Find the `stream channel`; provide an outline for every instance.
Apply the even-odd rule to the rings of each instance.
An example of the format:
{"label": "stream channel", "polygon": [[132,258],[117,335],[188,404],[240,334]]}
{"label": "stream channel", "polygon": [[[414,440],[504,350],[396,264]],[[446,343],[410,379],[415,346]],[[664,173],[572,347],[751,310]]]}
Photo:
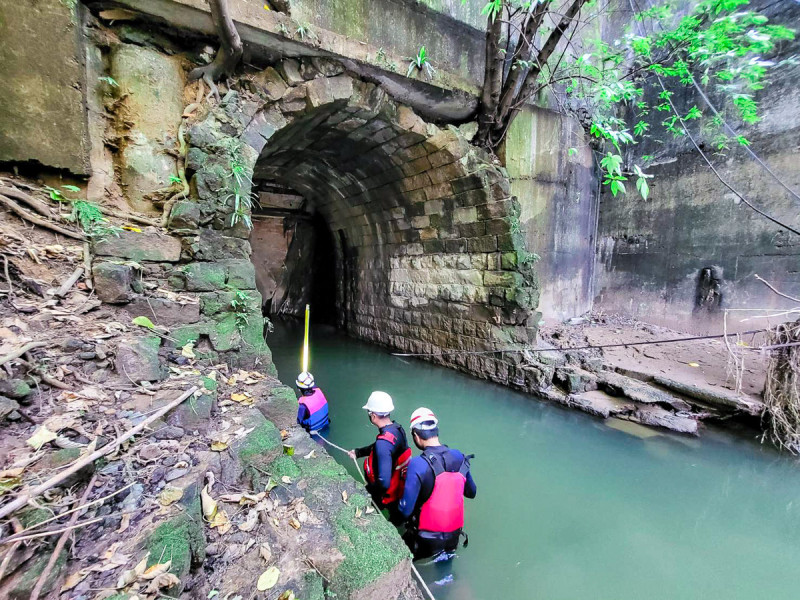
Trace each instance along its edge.
{"label": "stream channel", "polygon": [[[800,596],[800,473],[797,462],[747,439],[754,437],[707,429],[699,439],[644,428],[621,421],[610,423],[549,404],[503,387],[423,362],[392,357],[386,349],[353,340],[326,326],[314,326],[311,333],[311,370],[329,400],[332,423],[325,436],[346,449],[371,443],[377,434],[361,408],[374,388],[391,393],[396,407],[393,417],[407,429],[410,412],[423,405],[438,414],[442,442],[476,456],[471,465],[478,490],[477,499],[466,501],[466,527],[471,543],[451,563],[417,566],[438,600],[534,599],[539,600],[727,600],[744,599],[795,600]],[[278,321],[268,339],[282,381],[292,386],[300,363],[302,324],[292,321]],[[330,452],[358,479],[353,462],[332,448]]]}

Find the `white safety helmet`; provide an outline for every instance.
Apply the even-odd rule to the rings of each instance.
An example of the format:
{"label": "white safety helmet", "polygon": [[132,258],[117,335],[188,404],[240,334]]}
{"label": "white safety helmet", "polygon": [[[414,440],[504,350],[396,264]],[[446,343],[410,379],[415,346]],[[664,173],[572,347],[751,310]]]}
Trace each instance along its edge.
{"label": "white safety helmet", "polygon": [[434,413],[429,409],[424,407],[420,407],[413,412],[410,420],[411,428],[419,430],[432,430],[438,426],[438,420]]}
{"label": "white safety helmet", "polygon": [[315,381],[313,375],[309,372],[303,372],[298,375],[296,382],[296,386],[301,389],[311,389],[315,386]]}
{"label": "white safety helmet", "polygon": [[368,411],[376,414],[387,415],[394,410],[394,405],[391,396],[387,393],[380,391],[374,391],[369,397],[367,403],[362,408]]}

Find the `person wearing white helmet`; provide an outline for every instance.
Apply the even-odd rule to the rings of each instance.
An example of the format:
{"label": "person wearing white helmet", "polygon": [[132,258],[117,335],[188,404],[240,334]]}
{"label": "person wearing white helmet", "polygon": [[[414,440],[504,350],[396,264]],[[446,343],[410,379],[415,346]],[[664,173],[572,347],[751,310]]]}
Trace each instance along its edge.
{"label": "person wearing white helmet", "polygon": [[391,395],[381,391],[373,391],[363,408],[367,413],[371,424],[378,428],[379,432],[374,443],[367,446],[350,451],[349,455],[354,459],[366,456],[364,467],[367,489],[379,507],[388,509],[390,521],[398,521],[397,503],[402,495],[406,469],[411,457],[411,450],[408,445],[404,429],[390,418],[394,407]]}
{"label": "person wearing white helmet", "polygon": [[298,400],[299,405],[298,408],[297,420],[298,424],[308,431],[319,431],[328,426],[330,422],[328,404],[326,397],[323,393],[316,385],[313,375],[309,372],[301,372],[296,379],[296,385],[300,393]]}
{"label": "person wearing white helmet", "polygon": [[439,420],[430,409],[422,407],[413,412],[411,418],[412,436],[414,443],[422,452],[420,456],[413,458],[409,464],[404,491],[398,507],[400,514],[406,521],[406,532],[403,537],[416,559],[455,553],[464,525],[464,498],[474,498],[477,492],[476,485],[470,472],[470,457],[466,457],[460,451],[448,448],[439,441]]}

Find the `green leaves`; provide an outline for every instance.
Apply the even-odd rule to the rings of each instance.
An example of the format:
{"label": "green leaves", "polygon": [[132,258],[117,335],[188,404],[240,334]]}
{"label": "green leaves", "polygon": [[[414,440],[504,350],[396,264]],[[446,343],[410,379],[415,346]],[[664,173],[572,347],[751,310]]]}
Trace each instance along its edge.
{"label": "green leaves", "polygon": [[503,5],[503,0],[490,0],[484,7],[481,12],[482,15],[488,15],[489,18],[493,23],[502,9]]}
{"label": "green leaves", "polygon": [[137,316],[132,321],[133,324],[147,329],[154,330],[155,326],[149,318],[144,316]]}

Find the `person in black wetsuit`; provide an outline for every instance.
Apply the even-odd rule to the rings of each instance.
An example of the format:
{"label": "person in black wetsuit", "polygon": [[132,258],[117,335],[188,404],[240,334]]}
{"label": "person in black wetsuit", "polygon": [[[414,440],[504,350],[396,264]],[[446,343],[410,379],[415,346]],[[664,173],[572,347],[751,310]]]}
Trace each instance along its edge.
{"label": "person in black wetsuit", "polygon": [[374,443],[348,452],[351,458],[367,457],[364,463],[364,471],[367,482],[367,489],[377,506],[388,510],[390,522],[398,522],[397,503],[402,495],[406,469],[412,455],[402,426],[391,420],[391,413],[394,409],[393,401],[388,393],[375,391],[370,396],[364,408],[368,413],[369,420],[379,431]]}
{"label": "person in black wetsuit", "polygon": [[406,522],[406,532],[403,537],[413,554],[415,560],[455,552],[464,527],[464,498],[474,498],[477,492],[476,485],[470,472],[469,458],[457,450],[449,448],[439,442],[438,420],[431,410],[419,407],[411,416],[412,440],[418,448],[423,451],[421,455],[412,459],[409,465],[403,494],[398,507],[400,514]]}

